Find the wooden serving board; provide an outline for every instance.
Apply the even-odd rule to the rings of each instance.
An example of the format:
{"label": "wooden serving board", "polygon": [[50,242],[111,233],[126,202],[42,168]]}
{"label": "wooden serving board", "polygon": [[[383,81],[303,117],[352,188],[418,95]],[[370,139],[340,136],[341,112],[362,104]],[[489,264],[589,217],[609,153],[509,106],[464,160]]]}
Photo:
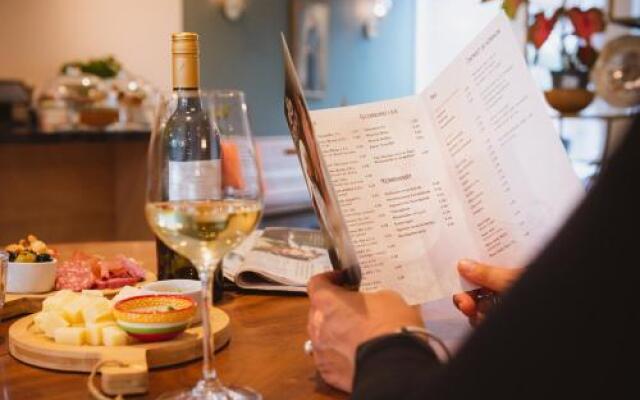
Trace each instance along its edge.
{"label": "wooden serving board", "polygon": [[[48,297],[54,295],[58,291],[52,291],[45,293],[7,293],[5,297],[5,305],[0,311],[0,320],[3,320],[25,314],[29,314],[41,311],[43,301]],[[157,277],[154,273],[147,271],[144,281],[139,282],[136,286],[141,286],[148,283],[157,281]],[[119,291],[121,289],[105,289],[101,291],[105,297],[110,298],[114,297]]]}
{"label": "wooden serving board", "polygon": [[[198,325],[188,329],[179,337],[165,342],[137,343],[124,346],[76,346],[59,344],[39,333],[35,333],[33,325],[34,316],[30,315],[16,321],[9,329],[9,350],[11,355],[22,362],[39,367],[63,371],[90,372],[98,362],[109,360],[125,363],[127,367],[104,366],[100,369],[102,388],[104,392],[111,395],[145,393],[148,387],[148,370],[152,368],[165,367],[197,359],[202,357],[202,327]],[[216,351],[230,341],[229,316],[220,309],[211,307],[211,319]]]}

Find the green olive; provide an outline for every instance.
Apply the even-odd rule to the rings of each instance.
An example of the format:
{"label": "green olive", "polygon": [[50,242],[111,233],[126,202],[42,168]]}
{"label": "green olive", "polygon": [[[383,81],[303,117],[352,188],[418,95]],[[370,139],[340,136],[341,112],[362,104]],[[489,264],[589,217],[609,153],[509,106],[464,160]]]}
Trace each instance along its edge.
{"label": "green olive", "polygon": [[36,254],[29,252],[23,251],[16,257],[15,262],[20,263],[29,263],[36,262],[37,256],[36,258]]}

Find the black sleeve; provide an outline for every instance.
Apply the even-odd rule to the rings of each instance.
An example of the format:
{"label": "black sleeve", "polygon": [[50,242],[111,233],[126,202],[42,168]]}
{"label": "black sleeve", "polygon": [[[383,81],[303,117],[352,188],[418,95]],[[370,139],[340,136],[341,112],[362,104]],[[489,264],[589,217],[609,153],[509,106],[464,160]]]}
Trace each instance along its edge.
{"label": "black sleeve", "polygon": [[423,371],[435,368],[440,364],[433,350],[421,339],[405,334],[396,334],[374,339],[361,345],[358,349],[356,359],[356,372],[355,381],[357,385],[353,398],[374,399],[388,399],[395,398],[399,387],[415,387],[424,377],[422,373],[407,373],[407,371]]}
{"label": "black sleeve", "polygon": [[557,235],[528,267],[527,271],[505,296],[503,302],[471,336],[451,361],[445,365],[439,365],[432,355],[418,349],[415,343],[379,342],[376,347],[360,349],[357,359],[353,399],[467,399],[476,398],[507,399],[578,399],[637,398],[638,361],[640,354],[640,290],[640,123],[637,119],[618,152],[605,169],[598,182]]}

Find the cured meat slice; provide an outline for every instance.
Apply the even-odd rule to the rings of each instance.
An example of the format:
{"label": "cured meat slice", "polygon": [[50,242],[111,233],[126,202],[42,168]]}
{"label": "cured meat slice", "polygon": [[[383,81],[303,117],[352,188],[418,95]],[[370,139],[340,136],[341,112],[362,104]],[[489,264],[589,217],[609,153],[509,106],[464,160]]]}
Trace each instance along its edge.
{"label": "cured meat slice", "polygon": [[95,281],[95,289],[113,289],[118,288],[129,285],[135,285],[140,279],[136,277],[129,277],[127,278],[111,278],[107,280],[101,280]]}
{"label": "cured meat slice", "polygon": [[115,260],[119,261],[123,268],[125,268],[129,276],[139,278],[139,280],[144,280],[146,276],[146,271],[142,267],[139,262],[132,258],[121,255],[117,255]]}
{"label": "cured meat slice", "polygon": [[94,288],[98,289],[117,288],[127,285],[133,285],[145,278],[145,271],[136,260],[122,255],[118,255],[112,259],[105,259],[99,256],[86,254],[81,252],[75,252],[70,259],[60,264],[57,269],[56,274],[56,287],[58,290],[63,289],[70,289],[76,291]]}
{"label": "cured meat slice", "polygon": [[70,289],[76,291],[80,291],[85,289],[89,289],[94,285],[95,279],[91,270],[91,269],[81,263],[67,262],[57,268],[56,275],[56,289],[60,290],[63,289]]}

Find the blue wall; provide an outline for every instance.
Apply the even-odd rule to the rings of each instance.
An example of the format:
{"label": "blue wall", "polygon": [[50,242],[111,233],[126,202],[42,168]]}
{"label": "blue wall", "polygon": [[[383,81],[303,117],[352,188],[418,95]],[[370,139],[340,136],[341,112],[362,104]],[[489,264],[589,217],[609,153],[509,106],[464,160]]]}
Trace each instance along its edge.
{"label": "blue wall", "polygon": [[[287,130],[282,111],[283,73],[279,34],[289,32],[289,0],[248,0],[248,8],[244,16],[237,22],[226,21],[218,7],[213,7],[208,0],[184,0],[184,30],[198,32],[201,36],[201,79],[203,88],[232,88],[244,90],[246,94],[254,133],[260,135],[286,134]],[[396,0],[390,13],[380,24],[378,37],[368,41],[362,34],[362,21],[358,11],[371,0],[331,0],[331,36],[327,93],[323,100],[309,102],[310,108],[322,108],[338,106],[344,101],[353,104],[410,95],[414,90],[414,60],[415,0]]]}

